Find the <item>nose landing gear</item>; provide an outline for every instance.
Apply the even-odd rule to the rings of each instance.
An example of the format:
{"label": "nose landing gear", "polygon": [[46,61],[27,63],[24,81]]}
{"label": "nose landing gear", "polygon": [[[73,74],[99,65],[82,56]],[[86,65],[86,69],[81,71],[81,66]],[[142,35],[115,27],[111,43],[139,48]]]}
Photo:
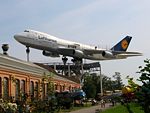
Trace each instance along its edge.
{"label": "nose landing gear", "polygon": [[26,51],[27,57],[27,62],[29,62],[29,55],[30,51],[29,46],[25,46],[27,47]]}

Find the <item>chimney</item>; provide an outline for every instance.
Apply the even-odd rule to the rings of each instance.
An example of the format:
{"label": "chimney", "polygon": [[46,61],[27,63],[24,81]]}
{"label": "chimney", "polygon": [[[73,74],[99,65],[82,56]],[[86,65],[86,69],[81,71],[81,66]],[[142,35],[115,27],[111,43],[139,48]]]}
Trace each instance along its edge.
{"label": "chimney", "polygon": [[8,52],[9,46],[8,44],[2,44],[2,48],[3,52],[4,55],[8,55],[7,50]]}

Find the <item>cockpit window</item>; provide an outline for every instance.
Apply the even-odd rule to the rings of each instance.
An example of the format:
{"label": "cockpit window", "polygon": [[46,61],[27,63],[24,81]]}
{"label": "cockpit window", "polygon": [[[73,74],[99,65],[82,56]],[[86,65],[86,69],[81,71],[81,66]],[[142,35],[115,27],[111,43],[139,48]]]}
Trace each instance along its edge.
{"label": "cockpit window", "polygon": [[29,30],[25,30],[24,32],[29,32]]}

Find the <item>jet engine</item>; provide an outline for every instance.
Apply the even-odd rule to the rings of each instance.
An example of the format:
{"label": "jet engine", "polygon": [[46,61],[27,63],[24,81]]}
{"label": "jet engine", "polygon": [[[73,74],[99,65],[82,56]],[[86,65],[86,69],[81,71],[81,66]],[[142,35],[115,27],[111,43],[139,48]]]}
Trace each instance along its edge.
{"label": "jet engine", "polygon": [[84,54],[82,51],[78,50],[73,50],[73,55],[76,57],[82,58]]}
{"label": "jet engine", "polygon": [[114,56],[112,52],[108,51],[103,51],[102,54],[103,57],[108,58],[114,58]]}
{"label": "jet engine", "polygon": [[50,52],[48,51],[43,50],[42,54],[45,56],[55,57],[59,57],[59,54]]}

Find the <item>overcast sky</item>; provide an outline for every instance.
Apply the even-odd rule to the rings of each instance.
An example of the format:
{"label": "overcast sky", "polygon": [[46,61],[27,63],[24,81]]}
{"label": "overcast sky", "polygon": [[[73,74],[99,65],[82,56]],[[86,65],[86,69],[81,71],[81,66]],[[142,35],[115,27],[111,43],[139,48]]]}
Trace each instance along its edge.
{"label": "overcast sky", "polygon": [[[150,54],[149,50],[150,50],[149,44],[150,38],[150,1],[148,0],[100,0],[2,0],[0,2],[0,33],[1,37],[0,40],[0,44],[6,43],[10,44],[9,55],[25,60],[26,58],[25,47],[14,40],[13,36],[17,33],[24,31],[26,29],[31,29],[41,31],[55,36],[61,38],[82,43],[106,48],[111,47],[127,35],[132,36],[133,38],[127,51],[137,51],[141,52],[145,55],[141,57],[137,57],[129,58],[124,60],[106,61],[101,61],[102,69],[102,73],[110,77],[116,72],[120,72],[122,74],[123,82],[127,84],[126,76],[129,75],[136,79],[140,76],[136,72],[138,71],[138,67],[144,64],[143,61],[144,59],[149,58]],[[30,55],[30,60],[35,62],[55,62],[59,60],[55,58],[48,58],[42,55],[42,52],[38,50],[32,49]],[[2,49],[0,51],[2,54]]]}

